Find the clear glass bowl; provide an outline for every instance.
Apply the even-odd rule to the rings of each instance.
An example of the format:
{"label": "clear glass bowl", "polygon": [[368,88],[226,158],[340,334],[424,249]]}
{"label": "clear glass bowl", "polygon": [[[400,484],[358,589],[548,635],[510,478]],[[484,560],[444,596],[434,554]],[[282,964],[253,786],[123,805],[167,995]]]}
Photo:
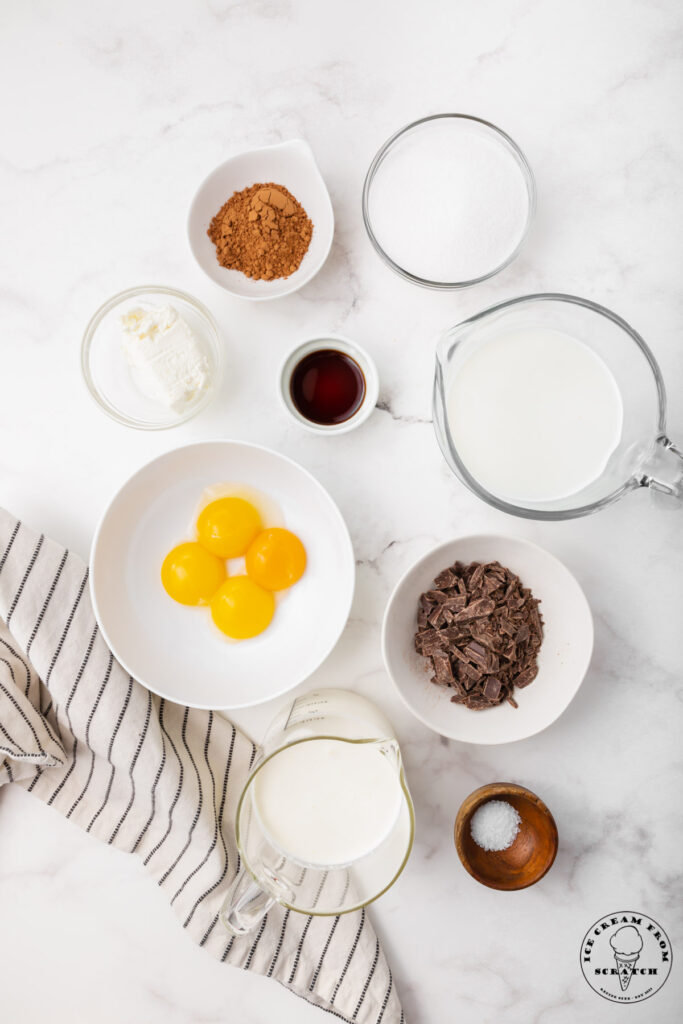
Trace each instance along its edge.
{"label": "clear glass bowl", "polygon": [[[549,293],[532,295],[507,301],[483,311],[445,332],[438,342],[433,396],[433,418],[437,439],[449,467],[468,488],[488,504],[510,514],[530,519],[561,520],[587,515],[602,508],[638,487],[649,487],[663,495],[683,500],[683,451],[668,438],[666,430],[666,394],[660,370],[652,353],[638,333],[618,315],[591,301],[569,295]],[[623,405],[623,422],[621,439],[600,475],[577,493],[551,501],[514,504],[487,490],[468,471],[450,431],[446,411],[448,397],[454,376],[467,358],[493,337],[507,331],[539,326],[565,332],[591,348],[609,368],[619,389]]]}
{"label": "clear glass bowl", "polygon": [[[129,427],[144,430],[158,430],[177,426],[188,421],[208,405],[220,384],[223,370],[223,351],[216,323],[207,309],[189,294],[169,287],[148,285],[128,289],[113,296],[97,310],[86,328],[81,349],[81,365],[85,381],[90,393],[102,410],[113,419]],[[209,383],[207,389],[178,413],[144,396],[135,385],[122,349],[122,330],[119,318],[127,311],[137,307],[157,307],[170,303],[188,324],[205,354],[209,364]]]}
{"label": "clear glass bowl", "polygon": [[[385,263],[396,273],[417,285],[438,290],[452,290],[464,288],[489,279],[504,269],[515,259],[526,239],[535,210],[536,200],[536,188],[532,171],[522,151],[512,138],[492,123],[470,115],[454,113],[444,113],[427,116],[409,124],[392,135],[380,149],[372,161],[365,179],[362,197],[362,211],[365,227],[372,245]],[[512,157],[520,172],[526,187],[527,207],[526,222],[520,237],[506,257],[484,273],[462,280],[449,282],[432,280],[419,276],[399,265],[385,250],[376,236],[372,222],[371,199],[377,173],[383,163],[409,136],[428,133],[446,119],[452,119],[465,124],[490,140]]]}

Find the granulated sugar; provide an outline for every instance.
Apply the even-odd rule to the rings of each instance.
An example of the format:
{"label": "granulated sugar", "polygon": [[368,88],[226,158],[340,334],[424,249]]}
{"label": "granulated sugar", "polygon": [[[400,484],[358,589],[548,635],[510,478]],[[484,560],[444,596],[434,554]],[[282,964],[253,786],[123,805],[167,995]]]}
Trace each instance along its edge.
{"label": "granulated sugar", "polygon": [[511,846],[519,830],[521,819],[516,809],[506,801],[498,800],[490,800],[479,807],[472,817],[470,826],[472,838],[483,849],[489,851],[501,851]]}
{"label": "granulated sugar", "polygon": [[444,283],[465,283],[494,271],[504,263],[520,243],[526,228],[530,203],[524,174],[513,152],[496,132],[474,121],[446,117],[428,121],[397,139],[378,168],[369,191],[368,210],[374,236],[387,255],[402,269],[425,280]]}

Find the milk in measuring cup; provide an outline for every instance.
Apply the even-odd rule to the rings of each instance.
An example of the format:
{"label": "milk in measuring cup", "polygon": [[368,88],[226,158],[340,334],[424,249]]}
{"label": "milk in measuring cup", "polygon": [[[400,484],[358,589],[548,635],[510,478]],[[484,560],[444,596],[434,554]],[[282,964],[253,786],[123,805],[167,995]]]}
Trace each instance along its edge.
{"label": "milk in measuring cup", "polygon": [[600,357],[583,343],[565,333],[544,327],[512,330],[486,341],[453,370],[446,403],[449,430],[457,453],[472,477],[491,494],[510,500],[534,502],[555,500],[578,492],[600,476],[621,438],[623,415],[622,398],[614,377]]}
{"label": "milk in measuring cup", "polygon": [[282,730],[289,744],[263,765],[254,781],[253,806],[263,829],[282,853],[303,864],[317,866],[337,866],[350,864],[377,848],[392,830],[403,805],[404,797],[395,753],[392,749],[393,730],[382,714],[365,699],[348,691],[322,690],[299,698],[274,721],[272,730]]}

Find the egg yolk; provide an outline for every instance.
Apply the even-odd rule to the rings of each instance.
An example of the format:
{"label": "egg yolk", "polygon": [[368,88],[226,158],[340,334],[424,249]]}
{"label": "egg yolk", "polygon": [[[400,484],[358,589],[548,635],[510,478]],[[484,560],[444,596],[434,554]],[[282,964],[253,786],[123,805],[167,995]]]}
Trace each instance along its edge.
{"label": "egg yolk", "polygon": [[257,510],[250,502],[238,497],[224,497],[216,500],[207,505],[200,514],[197,521],[198,541],[212,554],[225,559],[243,556],[251,542],[262,528],[260,516]]}
{"label": "egg yolk", "polygon": [[185,542],[175,547],[165,558],[161,570],[161,579],[163,587],[172,599],[184,605],[200,605],[209,603],[213,595],[227,578],[224,563],[196,542]]}
{"label": "egg yolk", "polygon": [[211,600],[211,615],[216,626],[229,637],[236,640],[248,639],[261,633],[268,627],[274,614],[275,602],[272,593],[262,588],[246,576],[235,576],[226,580]]}
{"label": "egg yolk", "polygon": [[271,528],[260,533],[249,547],[245,557],[246,568],[248,576],[262,587],[271,591],[278,591],[289,587],[300,579],[306,569],[306,551],[298,537],[286,529],[280,528]]}

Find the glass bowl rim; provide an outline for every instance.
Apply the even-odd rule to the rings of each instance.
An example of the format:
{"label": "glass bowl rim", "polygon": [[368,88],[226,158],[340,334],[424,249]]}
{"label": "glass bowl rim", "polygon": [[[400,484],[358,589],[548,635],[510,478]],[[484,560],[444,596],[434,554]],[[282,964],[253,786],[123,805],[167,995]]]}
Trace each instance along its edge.
{"label": "glass bowl rim", "polygon": [[[151,284],[131,287],[114,294],[99,307],[91,317],[85,329],[81,345],[81,368],[84,380],[90,395],[99,407],[108,417],[121,424],[134,429],[152,431],[171,429],[187,422],[207,406],[220,382],[223,374],[224,359],[218,326],[212,314],[198,299],[183,290],[163,285]],[[167,422],[151,423],[121,413],[105,398],[95,381],[90,366],[90,351],[95,334],[105,316],[123,302],[143,294],[161,295],[178,299],[188,304],[205,322],[210,339],[215,368],[206,391],[200,400],[181,415]]]}
{"label": "glass bowl rim", "polygon": [[[362,213],[364,225],[371,244],[380,257],[395,273],[417,285],[435,290],[456,290],[472,286],[490,279],[510,265],[520,252],[527,238],[536,208],[536,184],[532,169],[522,149],[508,134],[496,125],[482,118],[462,113],[445,112],[424,116],[402,127],[387,139],[374,156],[365,177],[362,194]],[[528,199],[528,206],[525,226],[518,243],[504,261],[483,275],[459,282],[432,281],[406,270],[393,260],[382,247],[374,233],[369,208],[370,191],[378,169],[395,144],[408,133],[424,124],[443,119],[455,119],[472,122],[483,126],[497,137],[503,146],[510,150],[516,159],[524,178]]]}
{"label": "glass bowl rim", "polygon": [[444,407],[444,422],[445,418],[445,399],[440,398],[443,394],[442,351],[446,339],[455,331],[476,323],[491,314],[525,303],[533,304],[542,301],[557,302],[582,307],[609,320],[624,331],[638,347],[650,367],[655,381],[658,403],[658,419],[657,430],[659,437],[665,433],[667,401],[663,376],[653,353],[640,334],[624,319],[609,309],[591,300],[565,293],[547,292],[520,296],[497,303],[469,317],[439,334],[436,351],[436,364],[432,394],[433,425],[439,447],[448,465],[452,461],[457,468],[455,472],[475,496],[490,506],[506,513],[520,518],[542,521],[560,521],[586,516],[617,501],[622,495],[638,486],[637,478],[632,476],[614,490],[603,497],[587,504],[565,509],[546,509],[528,508],[505,501],[486,490],[467,470],[449,436],[443,437],[436,413],[438,404]]}

